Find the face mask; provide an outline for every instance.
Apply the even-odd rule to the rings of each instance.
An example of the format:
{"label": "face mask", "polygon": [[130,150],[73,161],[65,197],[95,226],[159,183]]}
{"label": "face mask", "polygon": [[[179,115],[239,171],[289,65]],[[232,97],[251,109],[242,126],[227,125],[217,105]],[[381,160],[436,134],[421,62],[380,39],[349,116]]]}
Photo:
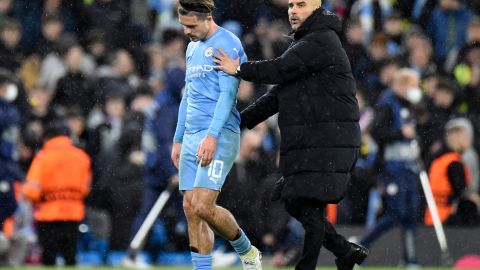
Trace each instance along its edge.
{"label": "face mask", "polygon": [[417,104],[421,101],[422,97],[422,91],[417,87],[413,87],[408,89],[406,94],[406,98],[409,102],[413,104]]}
{"label": "face mask", "polygon": [[12,102],[17,98],[18,94],[18,89],[16,85],[14,84],[9,84],[7,87],[6,92],[4,96],[4,99],[8,102]]}

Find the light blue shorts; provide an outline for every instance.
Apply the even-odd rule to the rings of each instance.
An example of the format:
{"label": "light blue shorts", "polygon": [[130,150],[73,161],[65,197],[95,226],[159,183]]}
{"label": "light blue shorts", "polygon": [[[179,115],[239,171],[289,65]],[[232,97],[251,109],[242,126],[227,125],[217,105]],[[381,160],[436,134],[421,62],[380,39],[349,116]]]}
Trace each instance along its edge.
{"label": "light blue shorts", "polygon": [[231,131],[223,128],[217,140],[217,148],[212,161],[208,166],[202,167],[196,163],[196,157],[197,149],[199,144],[206,134],[206,130],[198,132],[194,134],[185,134],[183,140],[180,157],[179,172],[179,188],[181,191],[188,190],[192,190],[195,188],[206,188],[220,191],[239,151],[240,143],[240,134]]}

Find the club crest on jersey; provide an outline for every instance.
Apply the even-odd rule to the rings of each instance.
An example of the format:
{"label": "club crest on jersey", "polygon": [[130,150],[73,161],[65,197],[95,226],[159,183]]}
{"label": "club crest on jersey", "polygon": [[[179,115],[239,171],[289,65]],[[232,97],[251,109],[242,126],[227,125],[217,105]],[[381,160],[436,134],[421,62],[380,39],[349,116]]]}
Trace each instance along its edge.
{"label": "club crest on jersey", "polygon": [[205,51],[204,55],[206,56],[204,57],[211,57],[213,54],[213,49],[212,47],[208,47]]}

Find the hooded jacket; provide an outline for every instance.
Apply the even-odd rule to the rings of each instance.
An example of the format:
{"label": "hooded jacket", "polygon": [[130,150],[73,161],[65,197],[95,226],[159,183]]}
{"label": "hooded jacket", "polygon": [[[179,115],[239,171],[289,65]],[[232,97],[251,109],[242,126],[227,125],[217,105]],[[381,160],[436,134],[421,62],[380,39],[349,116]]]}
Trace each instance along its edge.
{"label": "hooded jacket", "polygon": [[280,196],[284,199],[304,198],[320,200],[326,202],[337,202],[343,198],[358,155],[360,143],[359,111],[355,93],[355,83],[347,56],[340,42],[341,21],[332,13],[320,7],[292,34],[293,40],[289,47],[280,57],[270,60],[250,62],[242,64],[238,75],[243,79],[259,83],[275,84],[277,85],[241,113],[242,126],[251,128],[278,112],[279,116],[278,122],[282,139],[280,153],[280,169],[286,179]]}

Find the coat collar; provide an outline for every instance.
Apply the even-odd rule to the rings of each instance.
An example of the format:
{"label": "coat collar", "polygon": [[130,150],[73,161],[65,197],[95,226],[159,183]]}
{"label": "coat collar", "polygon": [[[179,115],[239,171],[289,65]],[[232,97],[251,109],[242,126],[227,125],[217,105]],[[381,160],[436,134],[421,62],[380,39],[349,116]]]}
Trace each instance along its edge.
{"label": "coat collar", "polygon": [[311,14],[302,24],[297,30],[292,30],[289,34],[295,41],[310,33],[314,31],[326,29],[330,29],[335,31],[339,35],[342,29],[342,24],[339,18],[333,13],[327,10],[322,7],[320,7]]}

